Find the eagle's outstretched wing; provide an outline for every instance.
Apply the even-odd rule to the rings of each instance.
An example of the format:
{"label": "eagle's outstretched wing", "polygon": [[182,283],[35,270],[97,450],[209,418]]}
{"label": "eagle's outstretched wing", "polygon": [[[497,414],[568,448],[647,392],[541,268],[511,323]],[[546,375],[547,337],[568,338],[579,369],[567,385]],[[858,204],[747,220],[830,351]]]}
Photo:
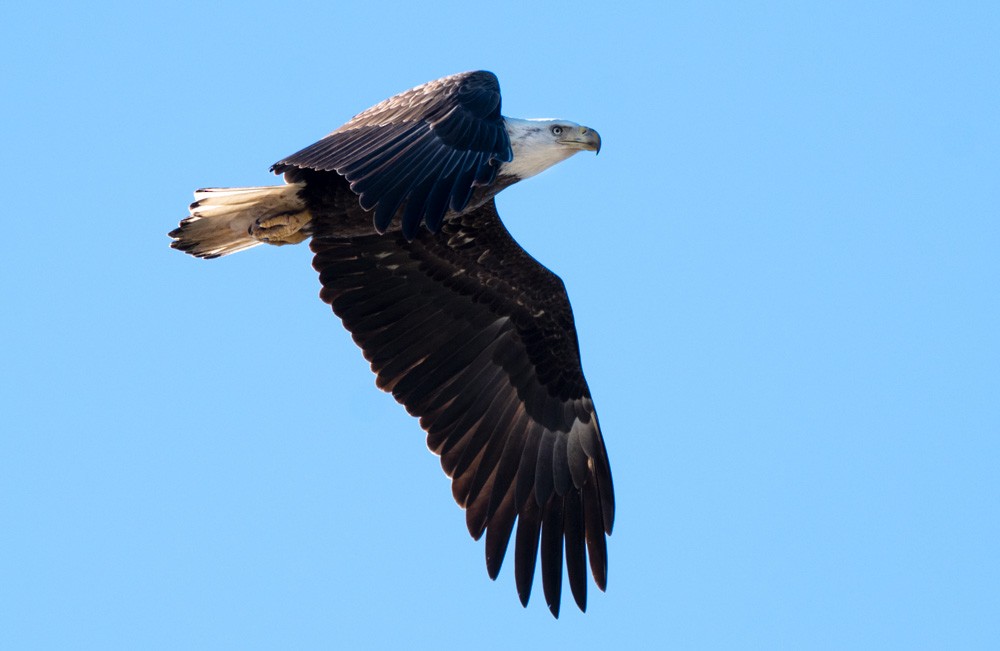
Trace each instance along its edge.
{"label": "eagle's outstretched wing", "polygon": [[465,208],[475,186],[491,184],[496,177],[499,164],[513,159],[510,142],[501,113],[501,100],[498,80],[492,72],[478,71],[449,76],[417,87],[386,100],[363,112],[323,139],[275,164],[271,170],[280,173],[296,168],[338,172],[348,180],[365,210],[374,209],[374,226],[380,233],[385,232],[397,210],[403,205],[402,230],[406,239],[414,239],[422,220],[432,232],[437,232],[448,209],[459,211]]}
{"label": "eagle's outstretched wing", "polygon": [[453,496],[466,510],[468,530],[477,539],[486,531],[486,561],[490,577],[497,577],[516,519],[515,580],[522,604],[528,603],[539,546],[543,587],[550,610],[558,616],[562,579],[563,547],[570,586],[578,606],[585,610],[587,554],[596,584],[603,590],[607,584],[606,535],[611,533],[614,516],[614,496],[608,459],[590,393],[582,372],[573,317],[562,281],[523,251],[500,223],[493,200],[483,206],[445,223],[437,236],[422,230],[410,241],[398,235],[338,237],[334,221],[320,220],[311,244],[323,288],[320,295],[341,318],[377,374],[377,386],[392,393],[425,428],[429,448],[440,456],[443,468],[453,481]]}

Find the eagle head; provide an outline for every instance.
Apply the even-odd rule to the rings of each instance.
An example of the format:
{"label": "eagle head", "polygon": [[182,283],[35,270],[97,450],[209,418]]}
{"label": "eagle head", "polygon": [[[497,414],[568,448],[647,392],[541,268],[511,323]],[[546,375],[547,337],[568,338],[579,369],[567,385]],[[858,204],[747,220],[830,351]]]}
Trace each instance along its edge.
{"label": "eagle head", "polygon": [[568,158],[579,151],[590,151],[599,152],[601,147],[601,137],[595,130],[568,120],[542,119],[525,119],[504,118],[513,154],[513,160],[502,165],[498,174],[513,176],[522,179],[535,175],[551,166]]}

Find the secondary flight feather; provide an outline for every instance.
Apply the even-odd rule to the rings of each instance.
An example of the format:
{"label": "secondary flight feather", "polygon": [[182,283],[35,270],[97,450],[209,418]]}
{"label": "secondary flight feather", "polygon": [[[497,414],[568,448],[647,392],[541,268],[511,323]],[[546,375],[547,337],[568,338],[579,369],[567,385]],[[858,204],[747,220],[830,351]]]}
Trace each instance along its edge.
{"label": "secondary flight feather", "polygon": [[405,91],[363,112],[321,140],[275,163],[271,170],[284,176],[285,185],[243,188],[209,188],[196,191],[190,213],[170,235],[172,247],[202,258],[214,258],[262,244],[295,244],[309,239],[322,288],[319,297],[340,317],[376,373],[378,387],[389,392],[419,421],[451,482],[455,500],[465,509],[468,531],[478,540],[485,533],[486,565],[491,579],[497,576],[513,535],[515,580],[520,601],[527,605],[539,557],[545,601],[554,616],[559,614],[564,563],[573,598],[582,611],[586,608],[588,562],[595,584],[604,591],[607,579],[606,536],[612,532],[615,505],[609,461],[591,395],[583,374],[572,311],[562,281],[518,246],[501,222],[493,199],[498,192],[581,151],[600,151],[601,141],[597,131],[566,120],[523,120],[502,116],[499,84],[492,72],[478,71],[449,76]]}

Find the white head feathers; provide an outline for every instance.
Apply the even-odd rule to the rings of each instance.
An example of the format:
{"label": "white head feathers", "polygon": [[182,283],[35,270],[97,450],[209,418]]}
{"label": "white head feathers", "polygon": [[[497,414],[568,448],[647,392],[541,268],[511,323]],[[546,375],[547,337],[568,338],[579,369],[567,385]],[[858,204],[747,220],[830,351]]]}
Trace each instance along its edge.
{"label": "white head feathers", "polygon": [[513,152],[513,160],[502,165],[499,172],[502,175],[511,175],[523,179],[534,175],[582,150],[600,151],[600,138],[596,131],[567,120],[539,119],[520,119],[504,117]]}

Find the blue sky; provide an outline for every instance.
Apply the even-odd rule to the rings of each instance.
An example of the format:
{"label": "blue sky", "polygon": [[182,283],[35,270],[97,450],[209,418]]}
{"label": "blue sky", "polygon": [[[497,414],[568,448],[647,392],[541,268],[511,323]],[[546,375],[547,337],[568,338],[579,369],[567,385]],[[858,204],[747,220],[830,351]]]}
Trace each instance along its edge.
{"label": "blue sky", "polygon": [[[21,5],[5,9],[0,31],[3,228],[0,390],[0,648],[315,648],[621,646],[673,648],[997,648],[1000,605],[1000,336],[1000,9],[996,3],[539,3],[529,11],[499,4],[271,3]],[[584,364],[608,445],[619,500],[606,595],[593,590],[584,616],[564,597],[562,618],[552,621],[538,587],[526,611],[518,604],[509,561],[495,584],[416,422],[375,385],[359,352],[323,302],[306,247],[257,249],[221,260],[199,261],[169,249],[167,237],[198,187],[272,184],[267,168],[392,93],[446,74],[481,67],[499,74],[508,116],[571,118],[601,131],[601,156],[581,155],[501,195],[498,210],[521,245],[564,278],[575,310]]]}

